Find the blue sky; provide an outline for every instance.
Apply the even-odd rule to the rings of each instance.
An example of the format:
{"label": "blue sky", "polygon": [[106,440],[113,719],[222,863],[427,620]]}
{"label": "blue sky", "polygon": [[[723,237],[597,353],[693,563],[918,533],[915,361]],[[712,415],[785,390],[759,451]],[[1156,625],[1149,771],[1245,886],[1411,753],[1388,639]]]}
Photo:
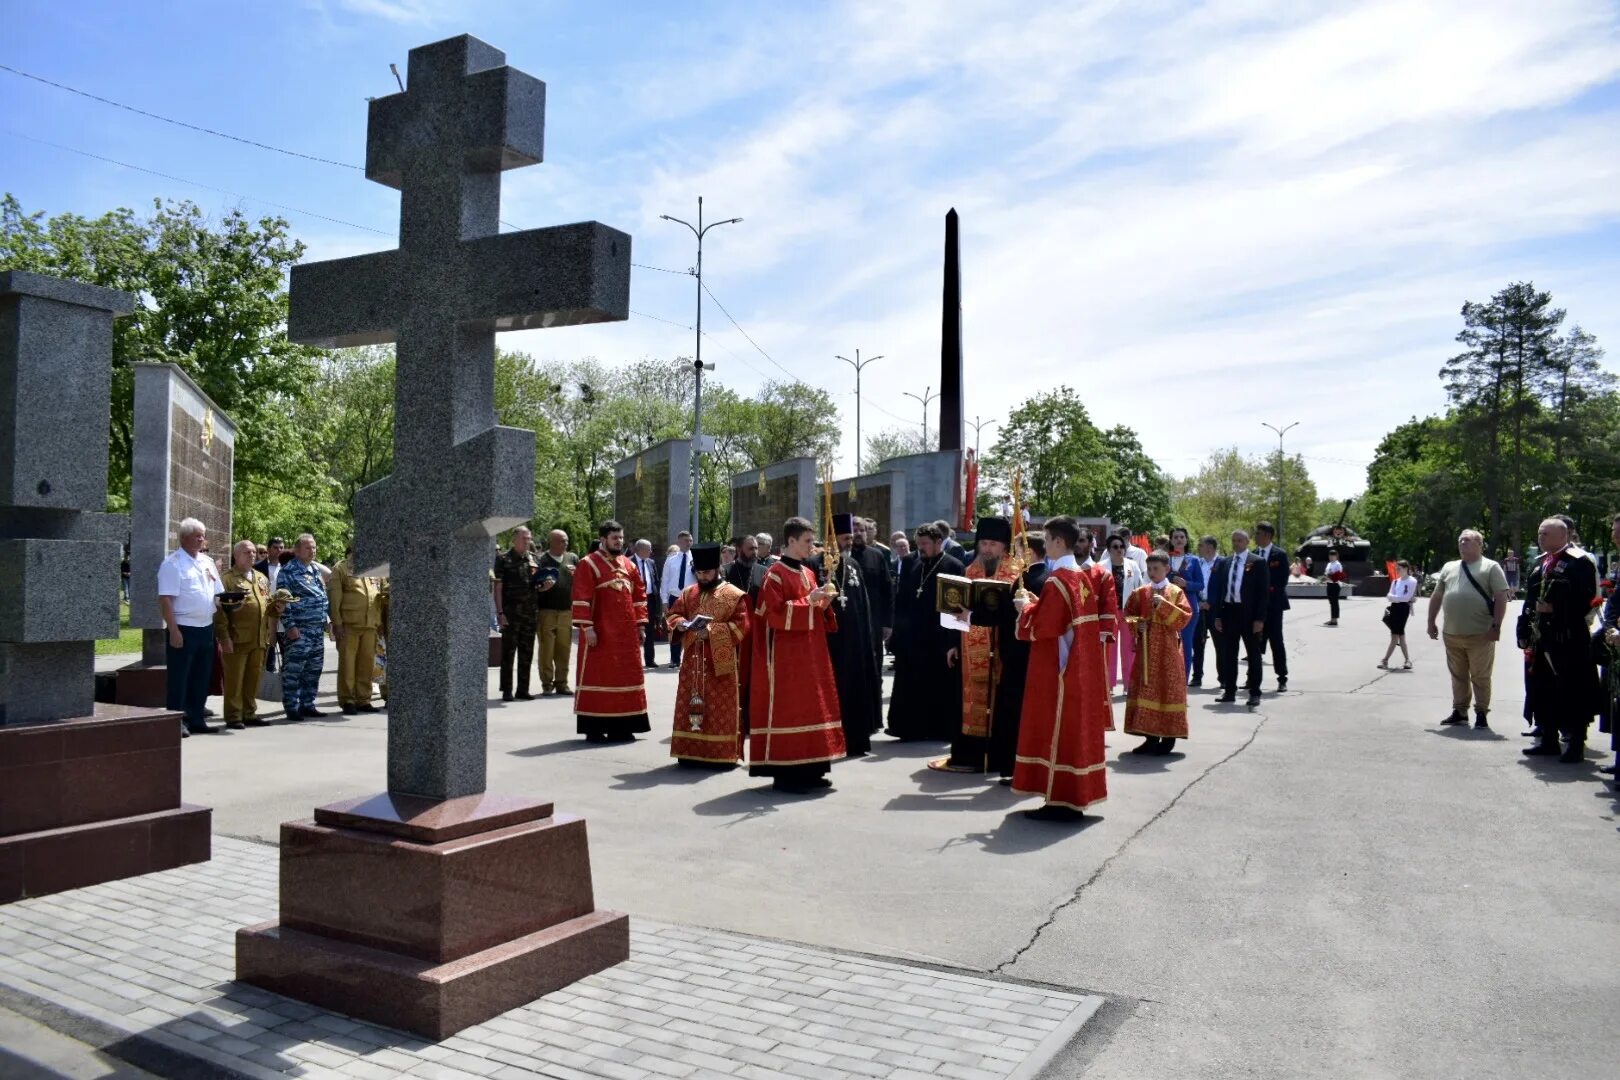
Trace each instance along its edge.
{"label": "blue sky", "polygon": [[[836,392],[853,435],[853,373],[833,355],[884,354],[864,375],[864,430],[918,423],[919,405],[902,394],[937,382],[941,224],[949,206],[962,212],[968,416],[999,417],[1027,395],[1064,382],[1079,388],[1099,424],[1130,424],[1167,471],[1186,475],[1216,445],[1261,452],[1273,444],[1261,422],[1300,422],[1288,445],[1306,454],[1324,495],[1355,494],[1377,439],[1394,424],[1443,405],[1437,370],[1450,351],[1461,302],[1531,278],[1620,356],[1620,5],[1588,1],[1073,3],[598,4],[356,0],[229,4],[1,1],[0,63],[192,123],[346,163],[363,161],[366,97],[391,93],[409,47],[468,31],[549,86],[545,164],[506,174],[502,218],[525,228],[594,218],[633,234],[636,262],[681,270],[692,263],[690,236],[658,215],[690,216],[701,193],[711,215],[747,219],[709,234],[704,280],[771,359],[707,307],[705,352],[724,382],[745,391],[785,372]],[[0,72],[0,184],[30,208],[91,214],[164,196],[263,214],[280,202],[314,259],[393,247],[398,196],[349,169],[295,159],[166,125]],[[692,280],[638,269],[628,324],[509,334],[502,343],[545,357],[620,360],[691,353]],[[42,139],[247,196],[249,200],[110,165],[18,136]]]}

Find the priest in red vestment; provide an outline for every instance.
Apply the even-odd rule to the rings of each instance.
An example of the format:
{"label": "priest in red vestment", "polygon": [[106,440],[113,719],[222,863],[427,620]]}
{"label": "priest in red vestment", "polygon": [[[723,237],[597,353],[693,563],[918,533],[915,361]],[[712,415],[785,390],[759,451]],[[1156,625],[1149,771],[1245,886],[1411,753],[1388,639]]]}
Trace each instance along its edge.
{"label": "priest in red vestment", "polygon": [[1019,611],[1018,636],[1032,644],[1012,785],[1015,792],[1042,796],[1045,805],[1025,813],[1037,820],[1077,821],[1089,807],[1106,799],[1104,730],[1107,716],[1104,700],[1094,680],[1102,678],[1103,667],[1094,636],[1077,634],[1077,620],[1099,621],[1092,579],[1079,569],[1073,553],[1080,531],[1073,517],[1051,518],[1045,525],[1047,552],[1051,566],[1039,598],[1014,598]]}
{"label": "priest in red vestment", "polygon": [[783,556],[767,570],[756,606],[760,635],[754,646],[750,693],[750,775],[772,776],[776,789],[800,793],[831,786],[826,776],[832,762],[845,757],[845,744],[839,699],[827,645],[827,631],[836,624],[830,605],[832,596],[818,587],[814,573],[805,563],[813,555],[814,526],[804,518],[793,517],[784,524]]}
{"label": "priest in red vestment", "polygon": [[1135,668],[1129,681],[1124,732],[1145,737],[1145,742],[1130,751],[1134,753],[1166,755],[1172,752],[1176,739],[1188,738],[1187,688],[1182,631],[1194,615],[1187,592],[1168,580],[1171,559],[1165,552],[1157,551],[1147,557],[1150,584],[1135,589],[1121,611],[1136,639]]}
{"label": "priest in red vestment", "polygon": [[578,732],[594,742],[633,741],[635,734],[650,732],[641,655],[641,628],[648,620],[645,585],[633,563],[623,555],[624,533],[618,521],[608,520],[599,527],[600,544],[596,550],[580,561],[575,571],[572,589],[572,622],[581,634],[576,666],[574,701]]}
{"label": "priest in red vestment", "polygon": [[[681,634],[684,645],[675,705],[671,754],[683,766],[735,767],[743,755],[740,710],[741,645],[747,634],[747,604],[745,592],[720,579],[720,544],[700,544],[690,548],[696,583],[687,587],[669,606],[666,625],[671,635]],[[699,620],[708,620],[695,629],[693,623]]]}

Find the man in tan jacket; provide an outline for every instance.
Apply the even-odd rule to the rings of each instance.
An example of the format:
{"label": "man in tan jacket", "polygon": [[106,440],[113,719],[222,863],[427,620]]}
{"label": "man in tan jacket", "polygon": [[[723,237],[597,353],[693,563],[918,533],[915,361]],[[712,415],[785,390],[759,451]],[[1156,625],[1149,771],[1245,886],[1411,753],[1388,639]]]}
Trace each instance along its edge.
{"label": "man in tan jacket", "polygon": [[214,616],[215,634],[221,645],[224,679],[223,699],[225,727],[235,730],[248,726],[266,726],[268,722],[257,718],[257,695],[259,675],[267,651],[274,639],[275,614],[268,579],[254,568],[255,544],[250,540],[241,540],[233,548],[233,565],[221,576],[223,591],[220,608]]}
{"label": "man in tan jacket", "polygon": [[345,715],[378,711],[371,703],[373,673],[376,661],[377,638],[382,619],[382,600],[384,592],[379,579],[355,575],[351,547],[347,551],[344,559],[334,568],[327,584],[330,618],[339,658],[337,697]]}

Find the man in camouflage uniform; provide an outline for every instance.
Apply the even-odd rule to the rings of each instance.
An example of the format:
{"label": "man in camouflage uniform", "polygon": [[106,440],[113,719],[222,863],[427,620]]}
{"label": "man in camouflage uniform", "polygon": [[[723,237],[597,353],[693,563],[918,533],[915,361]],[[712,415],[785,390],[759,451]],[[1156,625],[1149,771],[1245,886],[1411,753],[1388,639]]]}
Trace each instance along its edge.
{"label": "man in camouflage uniform", "polygon": [[515,696],[517,700],[532,700],[530,681],[538,621],[538,604],[534,580],[538,567],[537,557],[530,548],[531,532],[527,527],[521,526],[513,532],[511,548],[497,557],[494,566],[494,598],[502,641],[500,687],[503,702],[514,700],[513,666],[515,658],[518,667]]}
{"label": "man in camouflage uniform", "polygon": [[288,562],[278,577],[278,588],[288,591],[292,598],[280,615],[287,642],[282,671],[283,702],[288,720],[295,721],[324,715],[315,709],[316,688],[324,665],[325,634],[328,627],[328,597],[320,566],[316,563],[317,543],[313,536],[307,533],[296,538],[294,559]]}
{"label": "man in camouflage uniform", "polygon": [[376,661],[377,639],[381,624],[383,591],[380,579],[355,575],[351,546],[342,560],[333,570],[327,584],[331,624],[339,653],[338,699],[344,715],[377,711],[371,703],[373,674]]}

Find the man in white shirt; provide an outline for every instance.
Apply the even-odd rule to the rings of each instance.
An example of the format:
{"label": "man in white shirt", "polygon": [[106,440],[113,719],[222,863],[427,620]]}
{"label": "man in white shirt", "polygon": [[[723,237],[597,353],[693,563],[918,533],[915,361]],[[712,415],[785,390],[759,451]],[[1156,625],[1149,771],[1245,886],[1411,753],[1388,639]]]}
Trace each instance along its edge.
{"label": "man in white shirt", "polygon": [[205,723],[205,705],[214,662],[214,618],[223,588],[219,572],[213,560],[203,552],[206,536],[205,525],[194,518],[186,518],[179,526],[179,547],[164,560],[157,574],[157,587],[162,615],[168,632],[166,655],[166,708],[183,714],[182,738],[191,733],[208,734],[218,731]]}
{"label": "man in white shirt", "polygon": [[[679,550],[667,557],[661,570],[660,583],[660,592],[665,610],[689,586],[696,583],[690,552],[692,537],[690,533],[683,530],[677,534],[676,543]],[[672,636],[670,647],[671,661],[668,667],[679,670],[682,651],[680,636]]]}

